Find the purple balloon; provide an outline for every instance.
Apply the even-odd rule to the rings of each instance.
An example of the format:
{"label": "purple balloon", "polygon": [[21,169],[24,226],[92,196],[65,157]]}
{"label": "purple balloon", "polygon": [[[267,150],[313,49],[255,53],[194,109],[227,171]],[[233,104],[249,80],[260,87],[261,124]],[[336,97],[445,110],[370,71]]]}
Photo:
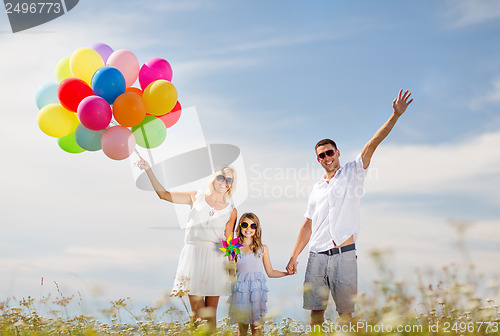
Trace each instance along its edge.
{"label": "purple balloon", "polygon": [[98,52],[101,56],[104,62],[105,65],[109,57],[114,51],[111,47],[105,44],[101,43],[96,43],[92,45],[91,48]]}

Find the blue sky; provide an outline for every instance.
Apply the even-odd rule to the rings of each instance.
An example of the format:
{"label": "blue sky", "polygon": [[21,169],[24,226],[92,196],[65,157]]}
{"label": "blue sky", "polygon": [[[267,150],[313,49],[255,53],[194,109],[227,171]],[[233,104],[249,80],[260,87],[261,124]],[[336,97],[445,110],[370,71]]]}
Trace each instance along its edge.
{"label": "blue sky", "polygon": [[[56,20],[24,32],[11,34],[6,14],[0,14],[0,63],[2,179],[1,199],[3,219],[0,228],[0,298],[40,294],[40,277],[45,277],[43,292],[55,292],[51,281],[56,281],[69,293],[80,291],[88,300],[127,297],[149,304],[170,290],[183,236],[182,230],[152,228],[176,225],[174,208],[159,201],[154,194],[136,189],[129,163],[112,161],[100,153],[85,153],[75,156],[62,152],[52,140],[37,128],[34,98],[37,87],[54,79],[54,68],[58,60],[78,48],[103,41],[115,49],[128,49],[136,54],[141,64],[153,57],[163,57],[171,63],[182,106],[196,106],[207,143],[230,143],[240,147],[245,163],[250,195],[239,211],[253,211],[261,217],[274,266],[284,269],[303,220],[308,190],[321,174],[312,151],[317,140],[327,137],[336,140],[342,153],[341,162],[351,161],[391,113],[391,103],[400,88],[410,89],[415,100],[374,156],[362,211],[363,225],[359,242],[360,290],[368,291],[374,276],[368,250],[388,246],[394,251],[392,264],[403,278],[411,279],[415,267],[439,267],[453,261],[462,263],[453,246],[455,234],[448,222],[449,217],[473,222],[466,236],[472,259],[482,272],[499,274],[496,262],[500,256],[500,193],[496,187],[500,181],[500,44],[500,4],[496,1],[315,1],[236,2],[232,1],[84,1]],[[303,317],[299,288],[303,280],[306,253],[302,253],[297,276],[270,281],[271,293],[269,305],[272,309],[286,297],[292,308],[285,313]],[[264,190],[298,190],[291,196],[265,194]],[[308,171],[307,177],[296,179],[291,172]],[[261,176],[265,170],[271,178]]]}

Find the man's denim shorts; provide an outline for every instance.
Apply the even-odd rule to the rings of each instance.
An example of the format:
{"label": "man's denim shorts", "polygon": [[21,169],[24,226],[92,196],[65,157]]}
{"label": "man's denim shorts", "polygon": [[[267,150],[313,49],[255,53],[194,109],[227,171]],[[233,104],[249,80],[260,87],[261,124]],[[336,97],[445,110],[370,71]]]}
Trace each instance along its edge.
{"label": "man's denim shorts", "polygon": [[304,288],[304,309],[313,310],[326,310],[329,298],[329,292],[331,291],[336,307],[337,312],[342,313],[353,313],[355,309],[353,299],[357,292],[357,262],[356,249],[338,254],[330,255],[311,252],[310,251],[305,275]]}

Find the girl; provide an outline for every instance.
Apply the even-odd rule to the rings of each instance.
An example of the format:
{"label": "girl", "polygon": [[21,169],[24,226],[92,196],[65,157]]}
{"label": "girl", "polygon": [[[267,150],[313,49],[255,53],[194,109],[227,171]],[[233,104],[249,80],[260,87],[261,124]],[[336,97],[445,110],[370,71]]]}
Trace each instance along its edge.
{"label": "girl", "polygon": [[235,171],[230,166],[225,166],[213,175],[209,184],[209,190],[206,194],[201,191],[175,192],[169,192],[160,184],[148,163],[141,158],[138,163],[139,167],[145,171],[160,199],[177,204],[188,204],[191,208],[185,236],[185,243],[180,256],[172,295],[180,296],[184,293],[188,294],[194,322],[200,317],[207,319],[211,327],[215,330],[216,326],[216,312],[220,296],[229,294],[230,284],[226,269],[227,259],[221,257],[219,248],[223,239],[233,234],[237,217],[237,213],[230,200],[231,192],[236,183]]}
{"label": "girl", "polygon": [[237,230],[238,242],[243,245],[240,249],[242,255],[236,256],[237,276],[236,283],[233,284],[232,293],[228,300],[230,304],[229,311],[232,324],[238,322],[238,336],[247,335],[248,327],[250,324],[252,335],[262,335],[262,330],[258,327],[262,325],[262,318],[266,310],[267,294],[266,279],[263,272],[264,270],[270,278],[279,278],[289,274],[283,271],[274,270],[271,263],[267,246],[261,243],[261,231],[259,218],[253,213],[246,213],[241,216]]}

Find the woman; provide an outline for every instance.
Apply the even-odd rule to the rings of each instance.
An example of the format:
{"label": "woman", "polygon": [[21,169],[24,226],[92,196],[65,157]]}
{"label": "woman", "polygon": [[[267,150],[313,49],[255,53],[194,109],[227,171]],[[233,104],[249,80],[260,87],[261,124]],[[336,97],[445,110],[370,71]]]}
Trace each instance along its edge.
{"label": "woman", "polygon": [[177,192],[169,192],[160,184],[147,161],[141,158],[138,163],[139,167],[145,171],[160,199],[173,203],[190,205],[191,209],[185,235],[185,244],[181,252],[172,295],[188,294],[194,321],[200,317],[206,318],[212,328],[216,329],[216,312],[220,295],[230,295],[230,286],[227,274],[227,260],[219,249],[222,239],[226,239],[233,234],[238,213],[230,201],[232,189],[235,185],[235,172],[230,166],[225,166],[212,176],[209,186],[209,192],[205,194],[201,191]]}

